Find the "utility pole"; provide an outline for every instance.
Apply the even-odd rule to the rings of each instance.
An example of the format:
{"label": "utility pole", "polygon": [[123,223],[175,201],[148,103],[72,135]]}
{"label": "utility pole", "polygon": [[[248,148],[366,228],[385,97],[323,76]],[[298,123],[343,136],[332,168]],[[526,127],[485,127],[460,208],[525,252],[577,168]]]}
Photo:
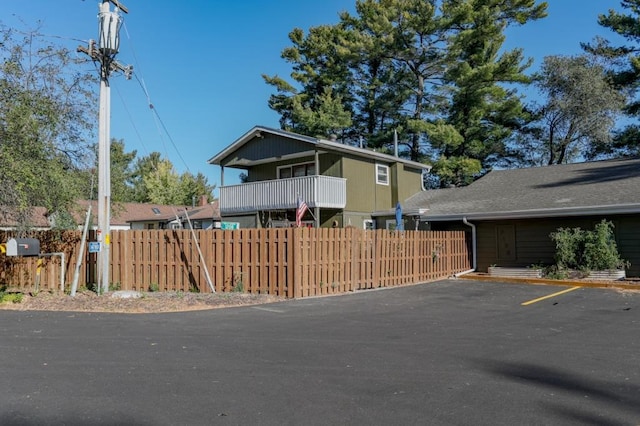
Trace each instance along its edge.
{"label": "utility pole", "polygon": [[[129,12],[118,0],[103,0],[99,7],[98,19],[99,23],[99,34],[97,46],[95,40],[90,40],[88,48],[82,46],[78,47],[78,51],[85,53],[91,57],[93,61],[99,64],[100,78],[99,136],[98,151],[98,224],[97,237],[100,244],[100,251],[98,255],[98,271],[97,284],[99,293],[105,293],[109,288],[110,245],[111,241],[110,234],[111,189],[110,170],[110,95],[109,75],[114,71],[122,71],[127,78],[131,77],[132,67],[119,64],[115,59],[119,46],[119,32],[122,22],[122,18],[118,11]],[[110,2],[116,7],[112,13]]]}

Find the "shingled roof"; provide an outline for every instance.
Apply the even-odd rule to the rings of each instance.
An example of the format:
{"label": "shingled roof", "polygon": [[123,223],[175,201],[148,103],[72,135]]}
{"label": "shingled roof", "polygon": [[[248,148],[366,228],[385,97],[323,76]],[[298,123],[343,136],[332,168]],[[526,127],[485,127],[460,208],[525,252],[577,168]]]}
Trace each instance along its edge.
{"label": "shingled roof", "polygon": [[640,213],[640,159],[619,159],[611,160],[519,169],[493,171],[467,187],[424,191],[413,196],[406,201],[404,206],[406,210],[428,209],[422,218],[431,221],[459,220],[463,218],[480,220],[545,217],[574,216],[602,214]]}
{"label": "shingled roof", "polygon": [[[113,206],[113,212],[111,216],[111,226],[127,226],[133,222],[141,222],[156,221],[169,222],[176,219],[176,215],[181,218],[184,217],[185,208],[188,212],[191,220],[216,219],[220,218],[219,210],[217,200],[212,204],[208,204],[204,206],[188,207],[176,205],[167,205],[147,203],[115,203]],[[78,214],[83,213],[87,208],[89,201],[78,201]],[[95,215],[97,208],[97,201],[91,201],[94,214],[94,224],[98,224]],[[84,220],[84,216],[79,216],[75,218],[80,223]]]}
{"label": "shingled roof", "polygon": [[[430,170],[431,166],[406,159],[367,149],[352,146],[334,141],[302,135],[287,131],[263,126],[255,126],[212,158],[208,160],[208,164],[224,165],[225,159],[231,157],[242,147],[257,138],[262,138],[266,135],[272,135],[300,142],[309,146],[309,151],[304,153],[308,155],[312,155],[314,149],[341,153],[388,163],[401,163],[410,168],[414,168],[420,170],[425,169]],[[259,159],[235,158],[232,162],[228,163],[228,167],[233,167],[253,165],[270,161],[275,161],[281,158],[277,157],[267,159],[261,156]]]}

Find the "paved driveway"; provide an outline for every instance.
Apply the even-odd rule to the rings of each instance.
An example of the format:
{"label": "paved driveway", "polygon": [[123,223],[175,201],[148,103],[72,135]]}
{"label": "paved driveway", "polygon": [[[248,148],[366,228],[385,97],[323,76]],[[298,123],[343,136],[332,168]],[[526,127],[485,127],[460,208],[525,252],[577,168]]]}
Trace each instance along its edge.
{"label": "paved driveway", "polygon": [[298,300],[268,305],[186,313],[137,315],[0,311],[0,425],[64,424],[69,425],[353,425],[477,425],[640,424],[640,293],[582,288],[526,305],[521,304],[564,289],[553,287],[449,280],[430,284],[332,297]]}

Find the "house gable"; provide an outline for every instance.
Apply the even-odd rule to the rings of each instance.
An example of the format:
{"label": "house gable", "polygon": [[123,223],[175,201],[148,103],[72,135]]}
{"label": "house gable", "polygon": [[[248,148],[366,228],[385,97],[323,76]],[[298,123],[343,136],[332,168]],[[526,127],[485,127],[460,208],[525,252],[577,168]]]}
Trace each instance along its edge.
{"label": "house gable", "polygon": [[373,213],[379,210],[392,209],[400,199],[422,189],[422,177],[424,172],[429,170],[430,166],[384,153],[319,138],[310,137],[280,130],[256,126],[209,160],[209,164],[221,165],[221,182],[224,182],[225,167],[246,170],[246,180],[239,184],[220,186],[221,212],[227,219],[231,215],[254,216],[256,225],[260,222],[263,226],[276,216],[289,218],[295,209],[297,196],[303,197],[313,212],[316,225],[330,224],[335,220],[345,224],[370,220]]}
{"label": "house gable", "polygon": [[258,136],[254,136],[227,157],[220,162],[220,166],[243,168],[247,168],[261,164],[272,163],[308,156],[312,156],[314,152],[314,146],[306,142],[272,134],[262,133]]}
{"label": "house gable", "polygon": [[[391,163],[399,162],[418,169],[431,169],[428,165],[370,150],[356,147],[333,141],[306,136],[294,133],[261,126],[256,126],[246,133],[208,161],[211,164],[215,164],[225,167],[247,168],[252,165],[277,161],[285,159],[311,155],[316,152],[322,153],[333,152]],[[259,141],[274,141],[267,145],[261,145]]]}

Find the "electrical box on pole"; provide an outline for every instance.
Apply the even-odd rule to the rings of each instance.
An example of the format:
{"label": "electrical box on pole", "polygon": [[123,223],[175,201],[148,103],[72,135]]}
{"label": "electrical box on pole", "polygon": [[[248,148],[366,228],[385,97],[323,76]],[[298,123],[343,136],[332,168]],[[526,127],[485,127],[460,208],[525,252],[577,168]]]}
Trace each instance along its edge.
{"label": "electrical box on pole", "polygon": [[117,8],[112,13],[108,2],[103,2],[100,6],[100,12],[98,16],[99,22],[99,30],[98,49],[103,56],[113,57],[119,52],[119,33],[122,23],[122,19]]}

